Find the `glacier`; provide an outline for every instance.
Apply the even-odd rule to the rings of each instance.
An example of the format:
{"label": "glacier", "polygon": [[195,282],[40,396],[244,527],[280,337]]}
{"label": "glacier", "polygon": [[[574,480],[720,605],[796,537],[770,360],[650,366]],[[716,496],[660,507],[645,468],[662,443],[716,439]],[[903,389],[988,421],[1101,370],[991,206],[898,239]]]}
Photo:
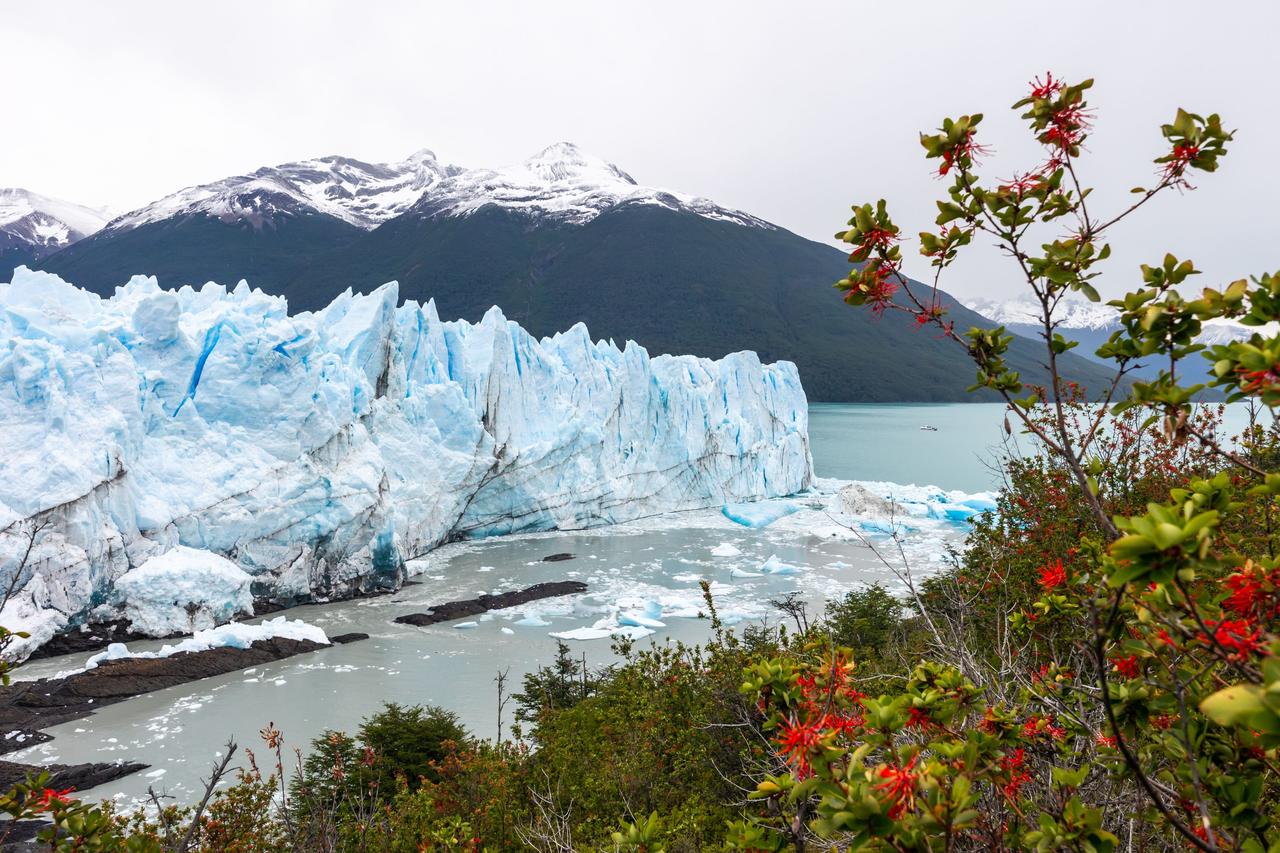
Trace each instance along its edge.
{"label": "glacier", "polygon": [[[241,609],[237,570],[247,575],[253,601],[285,606],[399,587],[413,561],[445,542],[518,532],[583,528],[682,510],[728,506],[801,492],[814,480],[807,433],[807,402],[794,364],[762,365],[753,352],[732,353],[719,360],[650,354],[637,344],[593,341],[583,325],[538,341],[493,307],[477,324],[439,319],[434,304],[401,303],[394,281],[369,294],[346,292],[321,311],[291,315],[284,300],[240,284],[164,291],[153,278],[137,276],[105,300],[47,273],[19,268],[0,290],[0,581],[11,590],[0,623],[34,635],[9,651],[23,655],[57,631],[127,616],[121,581],[157,557],[182,547],[211,553],[235,565],[220,573],[229,601],[197,603],[197,611],[225,616]],[[174,628],[170,614],[140,620],[143,632]],[[189,579],[170,577],[166,586],[180,590]]]}

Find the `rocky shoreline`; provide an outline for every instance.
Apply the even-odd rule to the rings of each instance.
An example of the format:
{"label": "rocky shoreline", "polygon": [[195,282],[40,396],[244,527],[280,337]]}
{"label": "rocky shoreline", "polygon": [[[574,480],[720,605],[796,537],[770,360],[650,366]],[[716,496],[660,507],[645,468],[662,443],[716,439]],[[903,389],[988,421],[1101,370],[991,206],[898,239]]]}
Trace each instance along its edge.
{"label": "rocky shoreline", "polygon": [[[126,658],[102,661],[96,667],[62,677],[25,682],[17,681],[0,688],[0,755],[53,739],[43,729],[91,715],[100,708],[147,693],[315,651],[368,638],[368,634],[354,633],[330,637],[330,644],[279,637],[256,641],[246,648],[221,647],[157,658]],[[81,790],[109,782],[146,768],[146,764],[134,762],[38,766],[0,760],[0,790],[6,789],[29,773],[50,772],[53,777],[50,787],[72,787]]]}

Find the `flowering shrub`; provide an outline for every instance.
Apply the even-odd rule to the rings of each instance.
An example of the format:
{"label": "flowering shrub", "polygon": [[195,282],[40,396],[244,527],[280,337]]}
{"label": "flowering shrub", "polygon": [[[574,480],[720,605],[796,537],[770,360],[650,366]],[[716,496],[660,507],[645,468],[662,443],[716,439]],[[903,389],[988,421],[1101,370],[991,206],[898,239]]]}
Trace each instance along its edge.
{"label": "flowering shrub", "polygon": [[[1015,105],[1046,152],[1044,161],[991,187],[979,177],[979,114],[944,120],[939,132],[920,137],[926,154],[951,181],[933,231],[920,233],[920,251],[936,271],[932,287],[910,282],[902,272],[901,232],[883,202],[858,206],[840,238],[851,246],[852,273],[836,285],[850,304],[904,312],[962,347],[978,368],[974,388],[991,388],[1007,400],[1011,419],[1036,438],[1043,456],[1011,462],[998,516],[980,520],[956,569],[924,584],[915,602],[927,626],[920,663],[901,688],[872,698],[857,691],[854,660],[826,644],[750,666],[743,690],[756,698],[779,768],[755,789],[764,811],[731,831],[732,846],[771,849],[823,839],[904,849],[998,846],[1110,850],[1120,842],[1240,850],[1276,849],[1280,746],[1279,561],[1273,519],[1280,487],[1275,431],[1256,427],[1234,445],[1219,435],[1217,414],[1191,403],[1206,385],[1269,408],[1280,402],[1280,339],[1263,327],[1280,318],[1280,275],[1264,275],[1188,297],[1180,289],[1198,270],[1170,255],[1142,270],[1142,287],[1113,302],[1123,325],[1097,353],[1116,362],[1116,381],[1088,398],[1062,376],[1057,359],[1076,344],[1056,331],[1056,311],[1068,293],[1100,301],[1092,282],[1109,253],[1108,230],[1167,189],[1191,190],[1191,173],[1215,171],[1232,138],[1218,118],[1181,111],[1161,131],[1166,151],[1156,158],[1155,183],[1117,214],[1098,215],[1080,178],[1079,160],[1094,118],[1085,97],[1093,81],[1071,84],[1047,74]],[[979,234],[1003,247],[1041,310],[1048,387],[1027,387],[1003,360],[1011,338],[1003,328],[957,331],[937,298],[940,276]],[[1260,328],[1250,340],[1206,348],[1195,341],[1206,321],[1221,316]],[[1183,360],[1202,354],[1213,364],[1207,383],[1187,384]],[[1141,359],[1164,366],[1155,380],[1128,382],[1128,374]]]}

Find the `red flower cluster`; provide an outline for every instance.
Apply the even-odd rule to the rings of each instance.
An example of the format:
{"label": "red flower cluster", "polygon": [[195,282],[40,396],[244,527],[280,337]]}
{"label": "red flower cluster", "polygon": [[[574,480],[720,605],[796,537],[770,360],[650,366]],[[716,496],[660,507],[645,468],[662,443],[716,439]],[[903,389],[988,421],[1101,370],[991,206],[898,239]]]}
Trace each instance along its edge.
{"label": "red flower cluster", "polygon": [[875,316],[882,316],[892,303],[893,297],[899,289],[897,269],[889,263],[878,261],[864,269],[861,282],[846,295],[845,302],[851,302],[860,292]]}
{"label": "red flower cluster", "polygon": [[1049,564],[1041,568],[1038,581],[1043,590],[1047,592],[1057,588],[1066,582],[1066,574],[1064,565],[1062,560],[1058,559],[1055,563]]}
{"label": "red flower cluster", "polygon": [[1256,370],[1252,371],[1246,370],[1241,366],[1236,369],[1240,376],[1240,390],[1245,393],[1257,393],[1276,389],[1280,384],[1280,363],[1264,370]]}
{"label": "red flower cluster", "polygon": [[883,792],[889,808],[887,815],[890,819],[896,819],[914,806],[914,797],[918,774],[912,772],[919,759],[918,754],[903,766],[886,765],[881,768],[878,775],[883,780],[875,785],[876,790]]}
{"label": "red flower cluster", "polygon": [[1185,171],[1200,154],[1200,150],[1198,146],[1186,144],[1176,144],[1172,150],[1168,159],[1164,164],[1161,176],[1163,180],[1170,181],[1176,185],[1189,186],[1184,176]]}
{"label": "red flower cluster", "polygon": [[850,737],[856,735],[865,723],[860,704],[864,696],[851,682],[852,667],[842,655],[836,655],[822,669],[833,678],[829,684],[822,674],[812,673],[796,675],[795,682],[803,697],[797,710],[779,723],[778,735],[774,739],[779,750],[801,779],[813,776],[812,759],[825,741],[841,736]]}
{"label": "red flower cluster", "polygon": [[797,776],[802,779],[807,778],[812,775],[810,756],[813,751],[820,746],[825,733],[820,720],[805,720],[787,719],[780,724],[780,737],[776,739],[780,749],[787,759],[796,769]]}
{"label": "red flower cluster", "polygon": [[908,719],[904,726],[909,729],[916,729],[925,730],[935,724],[927,710],[915,707],[908,708]]}
{"label": "red flower cluster", "polygon": [[1280,615],[1280,595],[1275,594],[1280,585],[1280,570],[1273,570],[1265,573],[1251,563],[1238,569],[1225,579],[1225,584],[1232,591],[1222,603],[1223,608],[1241,617],[1257,619],[1270,619]]}
{"label": "red flower cluster", "polygon": [[1140,671],[1137,655],[1130,655],[1127,657],[1113,657],[1110,659],[1115,671],[1126,678],[1138,678]]}
{"label": "red flower cluster", "polygon": [[[1070,152],[1082,142],[1091,126],[1091,117],[1084,104],[1083,97],[1080,91],[1068,92],[1063,80],[1055,79],[1051,73],[1047,73],[1044,81],[1037,77],[1031,84],[1030,97],[1036,101],[1050,101],[1046,106],[1052,110],[1047,119],[1047,126],[1040,132],[1039,141],[1058,152]],[[1056,168],[1059,154],[1055,154],[1050,163]]]}
{"label": "red flower cluster", "polygon": [[1063,740],[1067,733],[1064,727],[1055,725],[1053,716],[1032,715],[1024,724],[1023,732],[1026,737],[1033,738],[1043,734],[1049,735],[1054,740]]}
{"label": "red flower cluster", "polygon": [[1031,83],[1032,89],[1030,94],[1033,99],[1048,99],[1056,96],[1062,89],[1064,85],[1062,80],[1054,78],[1051,72],[1047,72],[1043,81],[1037,76]]}
{"label": "red flower cluster", "polygon": [[1001,185],[998,189],[1021,198],[1041,188],[1045,183],[1046,177],[1058,168],[1061,164],[1057,158],[1053,157],[1039,168],[1022,174],[1016,174],[1007,182]]}
{"label": "red flower cluster", "polygon": [[1206,627],[1213,631],[1213,640],[1203,633],[1198,634],[1198,639],[1207,644],[1214,644],[1228,650],[1230,657],[1237,660],[1244,660],[1252,656],[1266,653],[1265,644],[1258,627],[1252,625],[1244,619],[1218,621],[1205,620]]}
{"label": "red flower cluster", "polygon": [[57,806],[67,805],[72,801],[69,796],[75,789],[72,787],[61,790],[57,790],[50,788],[45,788],[37,798],[35,804],[36,808],[43,811],[46,811]]}
{"label": "red flower cluster", "polygon": [[861,233],[859,242],[855,244],[850,256],[851,262],[862,262],[874,254],[885,251],[900,241],[898,232],[880,228],[873,228]]}
{"label": "red flower cluster", "polygon": [[1009,780],[1001,787],[1006,798],[1012,799],[1016,796],[1021,786],[1032,780],[1030,774],[1024,767],[1025,751],[1023,747],[1018,747],[1009,755],[1004,756],[1001,760],[1001,769],[1009,775]]}

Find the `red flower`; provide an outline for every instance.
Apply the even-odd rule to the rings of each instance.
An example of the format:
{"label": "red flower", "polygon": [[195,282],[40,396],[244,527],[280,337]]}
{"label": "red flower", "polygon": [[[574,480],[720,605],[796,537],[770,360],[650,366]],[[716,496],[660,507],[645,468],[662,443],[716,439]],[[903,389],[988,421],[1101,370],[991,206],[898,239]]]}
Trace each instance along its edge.
{"label": "red flower", "polygon": [[780,737],[776,739],[780,749],[791,763],[796,767],[799,775],[806,777],[811,774],[810,753],[820,746],[824,733],[820,721],[811,721],[799,722],[785,719],[780,725]]}
{"label": "red flower", "polygon": [[[868,268],[867,280],[862,283],[859,288],[865,297],[865,301],[869,304],[873,313],[878,316],[882,315],[892,303],[893,298],[899,287],[896,280],[898,271],[888,264],[879,263],[875,266]],[[855,291],[851,291],[846,300],[850,299]]]}
{"label": "red flower", "polygon": [[41,810],[48,810],[56,806],[69,804],[72,800],[67,796],[75,790],[73,786],[59,791],[51,788],[44,788],[36,803],[36,807]]}
{"label": "red flower", "polygon": [[1099,733],[1096,738],[1097,745],[1114,749],[1117,747],[1117,741],[1116,737]]}
{"label": "red flower", "polygon": [[1115,657],[1111,658],[1111,662],[1116,671],[1127,678],[1137,678],[1140,672],[1137,655],[1131,655],[1127,657]]}
{"label": "red flower", "polygon": [[911,729],[915,728],[922,729],[926,729],[933,725],[933,721],[927,710],[915,707],[911,707],[908,711],[908,719],[904,727]]}
{"label": "red flower", "polygon": [[1223,607],[1241,616],[1247,616],[1255,613],[1262,594],[1261,583],[1251,572],[1242,569],[1226,578],[1226,585],[1233,591],[1222,603]]}
{"label": "red flower", "polygon": [[823,717],[822,727],[837,734],[851,736],[857,733],[865,723],[864,718],[859,714],[828,714]]}
{"label": "red flower", "polygon": [[1048,564],[1041,568],[1038,581],[1043,590],[1047,592],[1057,588],[1066,582],[1066,575],[1064,566],[1062,560],[1058,559],[1055,563]]}
{"label": "red flower", "polygon": [[1266,390],[1271,390],[1280,384],[1280,365],[1274,365],[1268,369],[1251,371],[1244,369],[1242,365],[1236,369],[1241,377],[1241,390],[1245,393],[1255,393]]}
{"label": "red flower", "polygon": [[1030,96],[1035,99],[1042,100],[1048,99],[1058,94],[1063,87],[1063,82],[1054,78],[1051,72],[1046,72],[1045,78],[1043,82],[1037,76],[1031,83],[1032,88]]}
{"label": "red flower", "polygon": [[905,766],[899,767],[888,765],[881,767],[878,775],[883,781],[875,785],[876,790],[883,792],[889,806],[888,815],[889,819],[895,819],[914,806],[914,793],[918,775],[912,772],[919,758],[917,754]]}
{"label": "red flower", "polygon": [[1186,186],[1187,182],[1184,176],[1186,169],[1198,157],[1200,150],[1198,146],[1185,144],[1176,144],[1164,164],[1161,175],[1163,180],[1169,180],[1177,184]]}
{"label": "red flower", "polygon": [[971,162],[980,156],[988,153],[989,149],[985,146],[976,143],[974,139],[977,130],[970,129],[962,140],[953,147],[942,152],[942,162],[938,171],[939,176],[945,176],[957,162],[963,164],[967,161]]}

